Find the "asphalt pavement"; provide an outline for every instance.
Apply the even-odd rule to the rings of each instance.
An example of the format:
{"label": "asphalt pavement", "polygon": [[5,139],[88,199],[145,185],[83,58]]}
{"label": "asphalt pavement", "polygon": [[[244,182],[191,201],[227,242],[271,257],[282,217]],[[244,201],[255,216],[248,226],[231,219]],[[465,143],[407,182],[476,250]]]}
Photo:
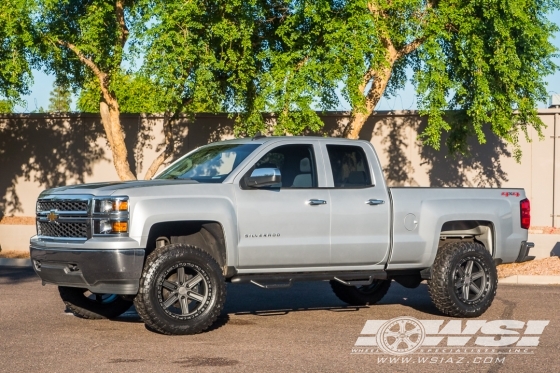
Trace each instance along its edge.
{"label": "asphalt pavement", "polygon": [[[350,307],[336,298],[326,282],[296,283],[289,289],[266,290],[247,284],[229,285],[225,310],[210,331],[193,336],[163,336],[147,330],[133,308],[116,320],[82,320],[67,312],[54,285],[43,286],[33,271],[28,268],[0,267],[0,372],[241,372],[482,372],[560,372],[560,323],[559,306],[560,286],[499,285],[497,296],[489,310],[476,320],[487,320],[472,324],[473,320],[446,318],[433,306],[425,284],[416,289],[406,289],[395,283],[380,304],[369,307]],[[397,322],[421,323],[422,346],[415,339],[399,351],[390,350],[391,344],[383,344],[392,326],[385,321],[397,318]]]}

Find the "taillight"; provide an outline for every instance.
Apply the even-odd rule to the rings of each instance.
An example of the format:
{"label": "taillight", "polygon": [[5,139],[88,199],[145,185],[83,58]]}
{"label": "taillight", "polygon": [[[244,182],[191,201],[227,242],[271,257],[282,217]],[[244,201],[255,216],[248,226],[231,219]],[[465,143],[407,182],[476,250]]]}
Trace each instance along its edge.
{"label": "taillight", "polygon": [[524,199],[520,201],[520,215],[521,227],[525,229],[529,229],[530,225],[531,218],[530,217],[530,203],[528,199]]}

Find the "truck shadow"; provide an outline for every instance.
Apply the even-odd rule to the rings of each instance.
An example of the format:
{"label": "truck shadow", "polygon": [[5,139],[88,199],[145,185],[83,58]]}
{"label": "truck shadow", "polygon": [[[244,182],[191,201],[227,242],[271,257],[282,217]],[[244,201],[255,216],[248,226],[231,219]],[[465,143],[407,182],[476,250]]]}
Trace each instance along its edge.
{"label": "truck shadow", "polygon": [[[388,319],[400,316],[409,316],[421,318],[428,315],[444,316],[433,304],[427,290],[427,285],[423,283],[417,289],[408,289],[393,281],[389,292],[378,304],[370,306],[352,306],[341,301],[334,295],[328,282],[295,282],[291,288],[277,289],[262,289],[252,284],[227,284],[227,296],[224,309],[216,321],[206,332],[213,331],[227,325],[248,325],[256,323],[248,319],[230,316],[240,316],[249,315],[265,317],[281,317],[296,312],[328,311],[333,312],[364,312],[364,318],[373,318]],[[129,322],[136,323],[141,321],[133,306],[129,311],[113,321],[120,322]],[[388,309],[383,306],[393,306],[399,305],[410,309],[410,313],[402,309]]]}
{"label": "truck shadow", "polygon": [[[334,295],[328,282],[295,282],[291,288],[267,290],[250,284],[228,284],[226,301],[224,309],[218,319],[207,331],[212,331],[227,325],[249,325],[255,322],[241,318],[233,318],[229,316],[238,316],[249,315],[265,317],[281,317],[296,312],[328,311],[333,312],[365,312],[364,317],[372,318],[372,311],[376,318],[391,318],[405,315],[414,317],[425,318],[419,312],[427,315],[444,316],[433,304],[429,295],[426,284],[421,284],[417,289],[408,289],[393,281],[388,293],[378,304],[370,306],[351,306],[341,301]],[[113,320],[117,322],[128,322],[137,323],[141,321],[133,306],[128,312]],[[409,314],[401,309],[397,310],[389,310],[391,315],[387,316],[388,310],[383,306],[393,306],[398,305],[411,309]],[[376,307],[380,312],[376,314]]]}
{"label": "truck shadow", "polygon": [[40,278],[36,274],[32,268],[26,267],[18,267],[0,266],[0,285],[13,285],[25,282],[40,282]]}
{"label": "truck shadow", "polygon": [[421,284],[417,289],[407,289],[394,282],[386,296],[377,304],[372,306],[351,306],[341,301],[334,295],[328,282],[296,282],[291,288],[268,290],[259,288],[249,284],[228,284],[228,296],[222,315],[243,315],[250,314],[260,316],[281,316],[292,312],[326,310],[334,312],[353,312],[370,309],[374,309],[379,306],[400,304],[420,312],[441,316],[442,315],[433,304],[427,290],[427,285]]}

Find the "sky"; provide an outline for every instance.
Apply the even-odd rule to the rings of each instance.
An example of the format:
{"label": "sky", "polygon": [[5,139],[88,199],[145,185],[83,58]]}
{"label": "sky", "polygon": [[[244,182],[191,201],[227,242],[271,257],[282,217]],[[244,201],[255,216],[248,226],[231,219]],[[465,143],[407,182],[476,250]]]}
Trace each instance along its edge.
{"label": "sky", "polygon": [[[49,105],[49,94],[53,87],[54,77],[43,72],[34,70],[34,82],[29,95],[22,97],[23,101],[26,103],[26,107],[20,106],[15,107],[15,112],[26,112],[37,111],[41,108],[46,109]],[[375,110],[412,110],[416,109],[415,91],[413,85],[408,83],[405,88],[397,92],[397,95],[388,99],[383,97]],[[555,73],[556,74],[545,77],[549,94],[560,94],[560,70]],[[549,17],[550,20],[560,26],[560,10],[555,10]],[[560,32],[557,32],[552,42],[560,52]],[[345,111],[351,109],[347,102],[341,102],[337,110]],[[544,108],[548,107],[548,101],[539,104],[539,108]],[[560,56],[553,59],[556,64],[560,67]],[[75,110],[75,97],[71,108]]]}

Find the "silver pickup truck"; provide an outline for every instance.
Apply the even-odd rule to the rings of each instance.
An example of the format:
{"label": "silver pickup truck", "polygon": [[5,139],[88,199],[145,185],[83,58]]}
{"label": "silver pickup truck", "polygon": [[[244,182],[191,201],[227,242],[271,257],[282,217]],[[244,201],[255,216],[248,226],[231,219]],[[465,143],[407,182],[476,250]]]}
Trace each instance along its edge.
{"label": "silver pickup truck", "polygon": [[312,137],[259,137],[219,142],[201,147],[178,159],[150,181],[103,183],[60,187],[42,192],[37,202],[37,235],[31,238],[30,249],[34,269],[44,282],[58,285],[61,298],[72,313],[84,318],[112,318],[124,313],[134,302],[137,312],[151,330],[166,334],[192,334],[206,330],[220,314],[226,298],[226,282],[237,283],[248,282],[263,288],[289,287],[293,281],[329,280],[336,297],[352,305],[375,304],[386,294],[393,280],[412,289],[425,280],[434,303],[443,314],[459,317],[476,317],[485,312],[492,303],[497,287],[496,264],[531,260],[529,249],[534,245],[527,241],[531,207],[522,189],[418,188],[387,188],[374,147],[367,141]]}

